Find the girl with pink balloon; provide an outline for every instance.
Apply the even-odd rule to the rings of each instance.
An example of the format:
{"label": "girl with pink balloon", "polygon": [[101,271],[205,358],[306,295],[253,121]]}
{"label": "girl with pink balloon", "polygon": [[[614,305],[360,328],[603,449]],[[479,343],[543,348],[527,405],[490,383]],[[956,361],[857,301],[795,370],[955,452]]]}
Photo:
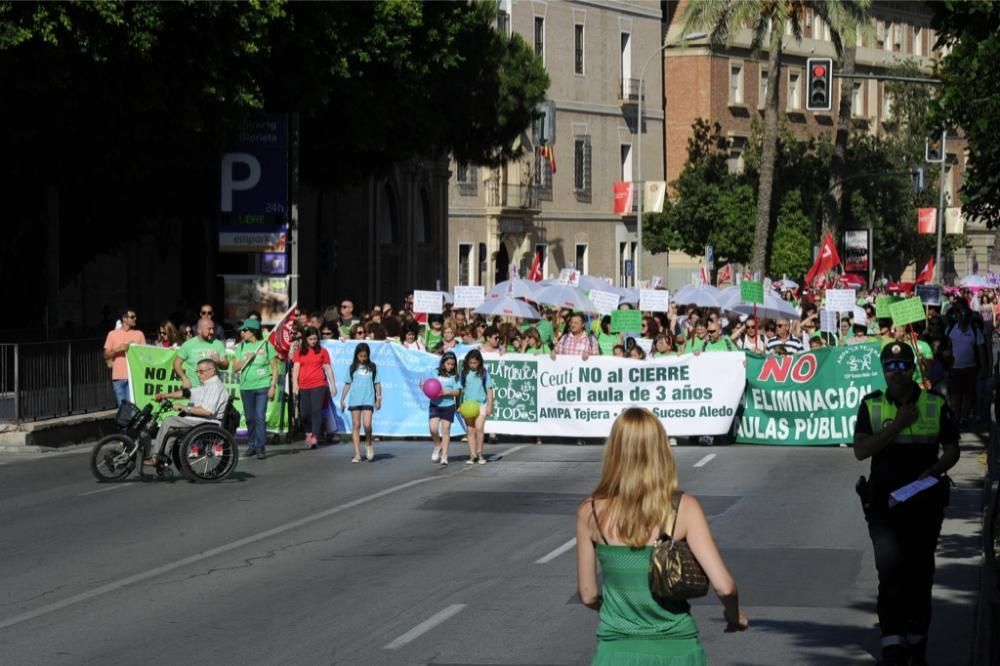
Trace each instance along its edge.
{"label": "girl with pink balloon", "polygon": [[421,388],[430,400],[429,413],[429,427],[434,449],[431,458],[432,462],[448,465],[448,452],[450,441],[450,431],[456,412],[456,400],[462,391],[457,372],[457,358],[453,352],[445,352],[440,360],[436,377],[421,382]]}

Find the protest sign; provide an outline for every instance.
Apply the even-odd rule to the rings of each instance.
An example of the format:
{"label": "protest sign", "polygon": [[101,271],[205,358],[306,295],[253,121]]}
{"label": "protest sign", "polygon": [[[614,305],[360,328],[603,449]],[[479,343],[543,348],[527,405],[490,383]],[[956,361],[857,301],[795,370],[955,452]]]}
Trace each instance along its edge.
{"label": "protest sign", "polygon": [[653,275],[650,280],[649,287],[652,289],[656,289],[660,288],[664,286],[663,276]]}
{"label": "protest sign", "polygon": [[640,311],[636,310],[616,310],[611,313],[611,326],[610,331],[613,333],[637,333],[641,331],[642,315]]}
{"label": "protest sign", "polygon": [[904,326],[908,324],[924,321],[926,316],[924,307],[919,297],[908,298],[891,304],[890,309],[894,327]]}
{"label": "protest sign", "polygon": [[856,302],[856,289],[827,289],[825,293],[825,307],[829,310],[838,313],[847,313],[852,312]]}
{"label": "protest sign", "polygon": [[837,311],[826,309],[819,310],[820,320],[820,330],[830,332],[837,333],[839,330],[839,316]]}
{"label": "protest sign", "polygon": [[740,283],[740,288],[741,300],[746,303],[753,303],[764,304],[764,287],[761,282],[752,280],[745,280]]}
{"label": "protest sign", "polygon": [[665,290],[649,289],[641,289],[640,294],[639,311],[660,312],[666,313],[669,308],[669,292]]}
{"label": "protest sign", "polygon": [[454,308],[476,308],[483,304],[485,300],[485,292],[483,286],[455,286],[454,291]]}
{"label": "protest sign", "polygon": [[890,296],[877,296],[875,306],[876,318],[880,319],[885,318],[891,318],[890,306],[901,299],[895,296]]}
{"label": "protest sign", "polygon": [[441,314],[443,311],[443,294],[438,291],[429,291],[415,290],[413,293],[414,297],[413,304],[413,313]]}
{"label": "protest sign", "polygon": [[939,285],[916,285],[915,290],[916,296],[919,297],[923,305],[928,306],[940,306],[942,299],[942,287]]}
{"label": "protest sign", "polygon": [[762,356],[747,354],[746,382],[747,386],[746,400],[736,439],[737,443],[792,445],[828,445],[852,442],[858,406],[866,394],[886,387],[879,359],[880,345],[876,342],[831,348],[822,348],[790,356]]}
{"label": "protest sign", "polygon": [[575,287],[579,285],[580,273],[579,271],[571,268],[565,268],[560,271],[558,279],[558,283]]}
{"label": "protest sign", "polygon": [[[145,345],[131,345],[126,354],[129,372],[129,384],[132,395],[132,400],[140,409],[153,402],[156,394],[173,392],[182,388],[181,377],[174,372],[173,364],[177,349]],[[283,432],[287,430],[287,420],[282,421],[281,412],[287,403],[282,399],[284,383],[283,376],[279,381],[274,399],[268,401],[266,415],[268,430],[272,432]],[[239,383],[239,373],[219,370],[218,375],[225,385],[229,394],[235,398],[234,406],[242,415],[243,411]],[[227,354],[231,364],[235,359],[234,353],[228,350]],[[246,425],[245,419],[241,419],[240,427],[245,429]],[[187,401],[175,400],[176,405],[186,404]],[[280,363],[279,368],[284,376],[284,363]],[[166,413],[163,417],[175,414],[174,411]]]}
{"label": "protest sign", "polygon": [[609,292],[598,290],[591,290],[588,295],[589,298],[596,308],[598,313],[602,315],[612,314],[618,307],[620,299],[620,295]]}

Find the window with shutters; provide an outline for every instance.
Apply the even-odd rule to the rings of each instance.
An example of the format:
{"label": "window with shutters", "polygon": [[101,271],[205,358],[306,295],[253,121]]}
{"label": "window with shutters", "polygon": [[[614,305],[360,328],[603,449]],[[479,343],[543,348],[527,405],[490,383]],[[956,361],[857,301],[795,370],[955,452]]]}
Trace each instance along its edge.
{"label": "window with shutters", "polygon": [[540,16],[534,16],[534,48],[535,52],[544,64],[544,47],[545,25],[545,18]]}
{"label": "window with shutters", "polygon": [[473,245],[469,243],[459,243],[458,248],[458,260],[457,264],[458,270],[457,283],[460,285],[471,285],[473,253],[472,255]]}
{"label": "window with shutters", "polygon": [[588,244],[584,243],[577,243],[575,246],[575,269],[585,274],[589,274],[589,267]]}
{"label": "window with shutters", "polygon": [[575,73],[578,75],[584,75],[584,26],[580,24],[575,24],[574,28],[575,38],[575,60]]}
{"label": "window with shutters", "polygon": [[456,165],[456,181],[458,185],[459,194],[463,196],[477,196],[477,169],[468,163],[458,162]]}
{"label": "window with shutters", "polygon": [[592,154],[589,136],[577,136],[574,141],[574,190],[578,200],[589,200],[591,195],[592,165]]}
{"label": "window with shutters", "polygon": [[802,109],[801,98],[800,84],[801,78],[801,70],[789,70],[788,94],[787,107],[789,111]]}

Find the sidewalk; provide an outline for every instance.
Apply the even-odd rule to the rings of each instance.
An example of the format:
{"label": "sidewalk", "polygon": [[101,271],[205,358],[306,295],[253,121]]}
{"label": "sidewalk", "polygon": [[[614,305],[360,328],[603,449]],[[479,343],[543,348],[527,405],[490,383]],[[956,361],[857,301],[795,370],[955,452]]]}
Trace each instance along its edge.
{"label": "sidewalk", "polygon": [[92,443],[104,436],[118,431],[114,421],[116,410],[107,410],[19,424],[0,424],[0,453],[18,453],[62,450],[75,445]]}
{"label": "sidewalk", "polygon": [[955,483],[952,489],[950,506],[946,511],[936,555],[936,572],[933,593],[933,615],[928,646],[928,661],[932,664],[973,664],[977,641],[988,640],[989,636],[977,636],[977,608],[979,603],[980,577],[984,561],[982,549],[983,486],[986,469],[985,449],[989,434],[964,433],[961,442],[962,455],[958,463],[949,473]]}

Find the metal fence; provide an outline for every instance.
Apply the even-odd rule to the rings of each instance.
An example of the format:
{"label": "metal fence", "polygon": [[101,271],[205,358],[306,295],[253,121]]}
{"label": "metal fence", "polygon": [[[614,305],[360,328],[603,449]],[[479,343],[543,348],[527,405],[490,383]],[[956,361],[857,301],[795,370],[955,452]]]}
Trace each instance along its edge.
{"label": "metal fence", "polygon": [[86,339],[28,343],[0,343],[0,422],[15,423],[52,418],[115,408],[115,400],[110,380],[110,373],[103,358],[103,339]]}

